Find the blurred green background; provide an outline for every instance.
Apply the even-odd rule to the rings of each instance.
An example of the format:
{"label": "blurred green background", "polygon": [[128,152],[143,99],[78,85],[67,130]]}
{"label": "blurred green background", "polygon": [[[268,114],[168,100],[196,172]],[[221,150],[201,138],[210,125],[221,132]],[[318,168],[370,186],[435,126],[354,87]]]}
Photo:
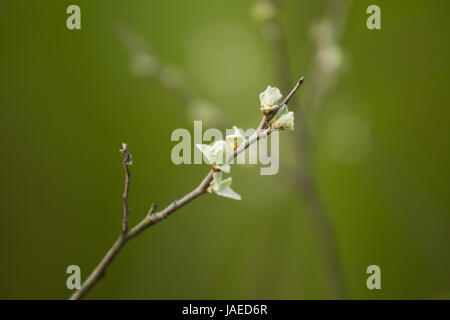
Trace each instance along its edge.
{"label": "blurred green background", "polygon": [[[121,229],[123,173],[119,151],[121,142],[127,142],[134,159],[130,197],[130,224],[134,224],[144,217],[153,201],[164,207],[196,186],[208,170],[207,165],[174,165],[170,160],[172,130],[182,127],[192,130],[192,119],[201,120],[203,111],[196,113],[159,84],[132,73],[129,51],[122,40],[133,37],[126,32],[118,36],[118,30],[130,30],[143,38],[157,58],[174,72],[164,75],[174,82],[181,75],[192,91],[217,106],[204,126],[215,126],[215,116],[243,128],[255,127],[259,123],[258,95],[268,84],[279,86],[272,63],[270,50],[254,12],[255,1],[174,1],[38,1],[0,0],[0,108],[1,112],[0,299],[66,299],[73,293],[66,288],[67,265],[80,265],[84,280],[116,239]],[[338,79],[326,96],[314,127],[311,156],[320,196],[334,231],[348,299],[450,298],[449,101],[449,1],[354,1],[341,42],[345,60]],[[330,298],[324,264],[312,215],[289,178],[289,170],[297,168],[295,133],[287,132],[280,135],[282,168],[277,176],[260,176],[258,167],[233,167],[233,188],[244,197],[241,202],[211,195],[202,197],[129,243],[86,298],[139,299],[321,299]],[[329,1],[306,1],[285,0],[280,15],[286,38],[293,84],[301,74],[313,79],[312,60],[316,49],[309,30],[325,13]],[[381,30],[366,29],[366,7],[372,3],[381,6]],[[82,30],[66,29],[66,7],[71,4],[80,5]],[[381,267],[381,290],[366,289],[366,268],[373,263]],[[298,96],[300,100],[313,83],[307,81]]]}

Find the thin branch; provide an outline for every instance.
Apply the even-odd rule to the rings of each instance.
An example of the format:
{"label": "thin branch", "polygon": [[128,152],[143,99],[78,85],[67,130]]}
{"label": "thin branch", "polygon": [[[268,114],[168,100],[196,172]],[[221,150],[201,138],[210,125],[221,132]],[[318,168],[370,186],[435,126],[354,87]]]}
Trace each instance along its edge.
{"label": "thin branch", "polygon": [[129,167],[132,163],[132,156],[127,151],[127,144],[123,143],[122,145],[122,149],[118,150],[122,153],[123,159],[123,165],[125,173],[125,184],[123,196],[123,206],[124,211],[122,229],[122,234],[125,235],[128,231],[128,220],[129,212],[128,201],[128,197],[130,182],[131,175]]}
{"label": "thin branch", "polygon": [[157,204],[153,203],[151,206],[151,207],[149,211],[148,216],[153,215],[157,208]]}
{"label": "thin branch", "polygon": [[[211,183],[213,179],[213,174],[218,170],[212,168],[198,186],[179,200],[174,201],[163,210],[155,213],[156,206],[154,203],[149,212],[145,218],[130,230],[126,229],[122,229],[122,233],[98,265],[82,285],[80,289],[73,294],[69,299],[76,300],[83,298],[88,291],[105,275],[106,270],[127,242],[135,237],[149,227],[165,219],[180,208],[186,205],[193,200],[206,193],[208,187]],[[233,152],[228,161],[229,162],[247,149],[252,144],[270,134],[274,129],[266,127],[269,121],[267,116],[265,115],[262,120],[255,133]],[[128,205],[126,200],[128,197],[128,192],[129,176],[128,163],[124,159],[124,164],[126,172],[126,184],[124,196],[124,225],[125,223],[125,217],[128,218]],[[296,92],[303,82],[303,76],[282,103],[287,104],[294,93]],[[128,154],[125,143],[122,151],[124,158],[129,159],[124,155]]]}

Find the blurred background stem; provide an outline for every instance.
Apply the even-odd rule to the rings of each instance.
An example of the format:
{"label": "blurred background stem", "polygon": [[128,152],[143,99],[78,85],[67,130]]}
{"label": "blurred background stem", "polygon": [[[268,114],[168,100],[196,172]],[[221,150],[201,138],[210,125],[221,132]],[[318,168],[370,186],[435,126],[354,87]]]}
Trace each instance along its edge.
{"label": "blurred background stem", "polygon": [[168,95],[176,99],[179,104],[184,109],[180,113],[182,120],[186,122],[193,121],[201,118],[209,127],[224,126],[228,125],[232,122],[223,111],[207,98],[204,97],[189,85],[189,82],[185,80],[184,73],[180,68],[164,63],[157,55],[143,37],[126,25],[120,24],[117,28],[117,35],[120,42],[126,51],[129,57],[129,67],[134,74],[157,85],[161,88],[166,91]]}
{"label": "blurred background stem", "polygon": [[[310,214],[318,239],[326,277],[327,291],[330,298],[337,299],[343,299],[348,298],[346,283],[333,224],[320,197],[314,172],[314,164],[311,160],[312,150],[310,146],[313,138],[310,122],[315,121],[314,116],[335,80],[340,64],[335,63],[334,54],[340,50],[337,44],[344,31],[348,14],[351,7],[351,0],[341,1],[332,0],[321,22],[325,27],[313,33],[317,46],[317,53],[314,58],[313,69],[310,73],[312,80],[308,87],[306,97],[300,105],[300,99],[296,98],[298,107],[296,111],[296,135],[295,146],[298,162],[296,173],[296,184],[299,195]],[[262,21],[263,34],[269,45],[273,63],[274,72],[283,92],[287,92],[289,84],[292,80],[290,72],[288,47],[285,34],[280,17],[283,1],[279,0],[259,0],[255,7],[256,16]],[[320,50],[327,50],[325,55]]]}

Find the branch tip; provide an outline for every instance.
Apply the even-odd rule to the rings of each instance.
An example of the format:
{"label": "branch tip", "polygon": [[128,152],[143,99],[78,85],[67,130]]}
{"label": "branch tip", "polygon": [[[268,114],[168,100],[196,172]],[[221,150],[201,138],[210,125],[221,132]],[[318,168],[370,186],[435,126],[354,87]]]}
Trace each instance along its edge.
{"label": "branch tip", "polygon": [[123,156],[124,166],[132,165],[133,161],[132,159],[132,155],[129,153],[128,152],[128,147],[126,143],[122,143],[122,149],[119,149],[119,152],[121,152]]}
{"label": "branch tip", "polygon": [[151,206],[150,210],[149,211],[148,216],[150,216],[154,214],[156,210],[158,205],[155,203],[154,202]]}

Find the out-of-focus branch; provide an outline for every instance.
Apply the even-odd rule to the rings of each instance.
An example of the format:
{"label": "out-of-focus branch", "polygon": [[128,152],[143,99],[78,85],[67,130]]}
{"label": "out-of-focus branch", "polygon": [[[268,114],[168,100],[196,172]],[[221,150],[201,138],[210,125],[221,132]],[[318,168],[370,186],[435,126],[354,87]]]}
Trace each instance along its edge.
{"label": "out-of-focus branch", "polygon": [[128,53],[130,60],[130,68],[133,73],[141,77],[152,81],[158,84],[173,96],[179,100],[182,105],[188,105],[195,98],[192,90],[184,80],[182,74],[175,67],[164,64],[152,51],[144,39],[134,32],[129,28],[121,25],[118,29],[118,34],[120,42]]}
{"label": "out-of-focus branch", "polygon": [[[131,156],[127,151],[127,145],[123,144],[121,151],[123,156],[123,164],[126,172],[124,197],[124,214],[122,231],[119,237],[98,265],[78,290],[71,296],[70,300],[77,300],[83,298],[88,291],[105,275],[106,270],[128,241],[132,239],[149,227],[167,218],[178,209],[186,205],[206,192],[213,179],[213,175],[217,170],[212,168],[197,187],[179,200],[174,201],[164,209],[158,212],[153,212],[157,209],[154,203],[149,212],[143,220],[130,230],[128,230],[128,193],[130,178],[129,166],[131,163]],[[264,115],[257,129],[253,135],[239,146],[230,156],[228,163],[230,162],[254,143],[270,134],[274,129],[268,125],[271,118],[277,113],[278,109],[274,109],[269,115]],[[293,95],[299,88],[305,79],[302,77],[280,105],[287,104]]]}
{"label": "out-of-focus branch", "polygon": [[[314,79],[313,85],[308,88],[311,94],[307,97],[307,108],[297,108],[297,115],[296,146],[298,162],[297,183],[300,196],[311,214],[319,240],[324,263],[329,295],[333,298],[339,299],[347,297],[347,293],[335,235],[329,216],[325,209],[317,189],[317,184],[314,174],[314,168],[310,161],[311,155],[310,143],[312,139],[308,114],[316,110],[330,86],[329,82],[333,80],[341,59],[339,48],[335,45],[343,32],[348,13],[351,6],[351,0],[335,0],[331,2],[324,20],[334,33],[333,35],[325,34],[319,35],[322,39],[315,39],[318,49],[315,59],[314,70],[310,73]],[[278,78],[281,83],[289,82],[290,76],[288,61],[287,43],[280,19],[281,0],[260,0],[255,7],[255,15],[262,22],[263,33],[271,48],[275,71]]]}
{"label": "out-of-focus branch", "polygon": [[340,43],[346,27],[349,13],[352,7],[353,0],[331,0],[324,16],[313,25],[311,29],[311,36],[316,48],[316,52],[313,59],[311,74],[312,80],[308,91],[302,99],[303,105],[308,106],[306,112],[313,126],[319,114],[319,111],[323,108],[325,99],[330,91],[335,85],[344,62],[344,53]]}
{"label": "out-of-focus branch", "polygon": [[277,77],[283,91],[288,90],[291,80],[291,76],[289,70],[289,55],[287,50],[288,48],[284,31],[281,23],[280,14],[282,5],[282,1],[278,0],[259,0],[253,8],[253,13],[255,17],[261,21],[262,27],[262,35],[267,42],[271,53],[273,70]]}
{"label": "out-of-focus branch", "polygon": [[197,119],[202,118],[207,125],[216,126],[224,125],[230,122],[226,115],[213,103],[194,90],[184,78],[183,73],[177,68],[163,62],[153,51],[142,37],[127,27],[122,25],[118,27],[118,34],[120,42],[127,52],[129,57],[131,71],[138,76],[160,86],[163,89],[171,96],[175,98],[181,106],[185,107],[183,117],[190,119]]}
{"label": "out-of-focus branch", "polygon": [[334,85],[343,62],[343,54],[339,42],[344,32],[348,17],[352,4],[352,0],[331,0],[324,18],[313,27],[312,33],[317,49],[311,74],[313,79],[310,87],[309,94],[305,96],[300,108],[303,112],[304,117],[300,120],[302,125],[295,134],[298,146],[297,150],[300,161],[299,188],[308,200],[306,202],[311,211],[317,213],[312,216],[318,232],[324,259],[329,292],[332,297],[340,299],[348,297],[347,288],[337,241],[334,228],[327,212],[320,198],[314,173],[314,167],[311,161],[311,142],[313,133],[311,128],[315,123],[327,95]]}

